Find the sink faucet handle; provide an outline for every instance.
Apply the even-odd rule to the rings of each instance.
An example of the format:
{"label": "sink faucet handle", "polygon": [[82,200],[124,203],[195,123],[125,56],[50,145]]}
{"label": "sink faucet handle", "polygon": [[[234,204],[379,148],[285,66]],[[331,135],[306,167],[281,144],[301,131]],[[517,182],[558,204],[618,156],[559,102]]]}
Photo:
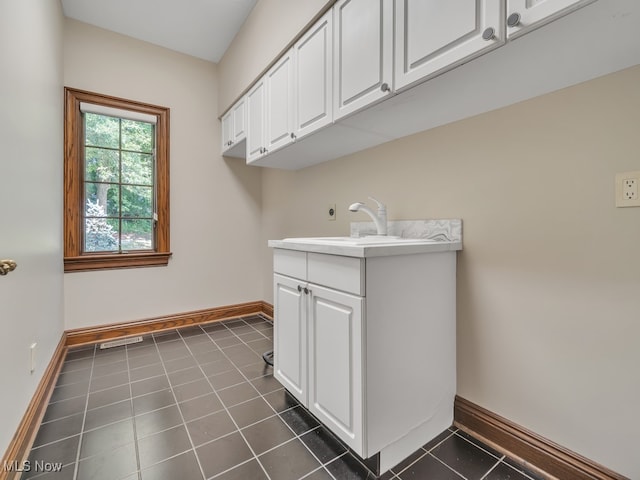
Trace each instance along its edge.
{"label": "sink faucet handle", "polygon": [[368,198],[373,201],[377,204],[379,210],[386,210],[386,206],[381,202],[373,197],[369,196]]}

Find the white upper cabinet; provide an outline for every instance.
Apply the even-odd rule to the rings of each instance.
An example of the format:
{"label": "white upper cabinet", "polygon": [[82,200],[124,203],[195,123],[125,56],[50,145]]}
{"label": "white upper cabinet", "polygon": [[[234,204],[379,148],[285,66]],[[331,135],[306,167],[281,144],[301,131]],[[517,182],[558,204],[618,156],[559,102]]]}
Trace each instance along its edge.
{"label": "white upper cabinet", "polygon": [[[244,98],[247,110],[233,108],[222,117],[222,151],[225,156],[245,156],[250,165],[289,169],[297,169],[334,159],[392,140],[505,106],[638,64],[640,55],[637,45],[637,19],[640,14],[639,0],[336,0],[315,24],[296,37],[287,53],[270,64],[269,71],[253,84]],[[248,139],[241,142],[243,111]]]}
{"label": "white upper cabinet", "polygon": [[250,163],[263,156],[265,152],[265,83],[263,77],[257,82],[247,94],[246,99],[247,127],[247,134],[246,155],[247,163]]}
{"label": "white upper cabinet", "polygon": [[293,124],[293,101],[294,97],[293,86],[293,56],[290,49],[265,75],[265,115],[266,153],[272,152],[294,141]]}
{"label": "white upper cabinet", "polygon": [[246,138],[247,127],[246,126],[246,103],[245,98],[243,98],[235,104],[232,108],[233,118],[233,130],[232,141],[235,145],[240,142]]}
{"label": "white upper cabinet", "polygon": [[388,96],[393,88],[393,0],[339,0],[334,6],[334,117],[337,119],[361,109]]}
{"label": "white upper cabinet", "polygon": [[398,90],[420,80],[424,80],[494,48],[504,43],[504,16],[502,0],[463,0],[453,1],[431,0],[397,0],[395,4],[396,11],[395,46],[395,89]]}
{"label": "white upper cabinet", "polygon": [[243,96],[222,118],[222,153],[224,156],[246,158],[246,143],[245,143],[247,127],[246,124],[246,102]]}
{"label": "white upper cabinet", "polygon": [[222,147],[221,149],[223,153],[231,146],[233,135],[233,113],[230,109],[221,119],[222,125]]}
{"label": "white upper cabinet", "polygon": [[329,11],[312,27],[306,32],[294,46],[294,83],[295,87],[294,114],[294,133],[297,138],[301,138],[333,122],[333,105],[332,100],[333,88],[333,56],[332,46],[333,34],[332,11]]}
{"label": "white upper cabinet", "polygon": [[511,39],[517,37],[561,16],[596,0],[507,0],[507,38]]}

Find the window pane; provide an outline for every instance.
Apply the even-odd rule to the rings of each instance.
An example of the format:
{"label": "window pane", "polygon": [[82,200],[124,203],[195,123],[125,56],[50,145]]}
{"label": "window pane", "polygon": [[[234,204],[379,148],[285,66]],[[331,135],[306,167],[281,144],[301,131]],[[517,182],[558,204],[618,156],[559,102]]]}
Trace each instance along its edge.
{"label": "window pane", "polygon": [[95,146],[113,148],[119,148],[120,142],[120,120],[117,118],[101,115],[89,113],[85,113],[85,144],[91,146]]}
{"label": "window pane", "polygon": [[85,252],[95,252],[118,251],[118,220],[99,218],[85,218]]}
{"label": "window pane", "polygon": [[152,185],[153,179],[153,156],[149,154],[126,152],[122,152],[122,183],[131,184],[148,185]]}
{"label": "window pane", "polygon": [[154,126],[148,123],[122,119],[122,150],[130,150],[139,152],[150,153],[153,151],[153,146]]}
{"label": "window pane", "polygon": [[119,182],[119,163],[118,152],[116,151],[99,148],[87,147],[85,150],[85,180],[89,181],[108,182]]}
{"label": "window pane", "polygon": [[124,185],[122,187],[122,217],[144,217],[151,218],[153,214],[153,187],[128,186]]}
{"label": "window pane", "polygon": [[89,182],[85,182],[85,216],[89,217],[93,216],[98,217],[106,216],[111,217],[116,217],[120,216],[120,187],[116,184],[109,184]]}
{"label": "window pane", "polygon": [[153,249],[153,220],[144,220],[136,219],[134,220],[122,219],[122,236],[121,240],[122,244],[122,250],[146,250]]}

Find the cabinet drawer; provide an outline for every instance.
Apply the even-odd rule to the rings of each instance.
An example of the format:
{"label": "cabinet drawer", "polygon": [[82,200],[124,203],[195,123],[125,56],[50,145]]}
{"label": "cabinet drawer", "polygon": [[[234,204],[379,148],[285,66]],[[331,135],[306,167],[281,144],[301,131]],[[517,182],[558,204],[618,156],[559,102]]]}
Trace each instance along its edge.
{"label": "cabinet drawer", "polygon": [[307,280],[307,253],[305,252],[282,249],[274,249],[274,272],[303,280]]}
{"label": "cabinet drawer", "polygon": [[307,280],[312,283],[327,286],[331,288],[355,294],[361,296],[365,296],[364,279],[364,259],[352,257],[312,253],[308,253],[307,274]]}

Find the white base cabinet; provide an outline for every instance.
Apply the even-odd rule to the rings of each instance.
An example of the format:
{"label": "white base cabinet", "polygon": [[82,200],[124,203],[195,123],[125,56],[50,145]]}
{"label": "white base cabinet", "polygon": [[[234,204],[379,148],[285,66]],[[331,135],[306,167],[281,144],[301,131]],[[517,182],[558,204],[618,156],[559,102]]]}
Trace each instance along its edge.
{"label": "white base cabinet", "polygon": [[381,473],[394,466],[452,424],[456,382],[455,359],[455,290],[456,252],[452,251],[366,258],[349,257],[276,248],[274,254],[274,375],[302,404],[347,445],[364,459],[380,453],[379,462]]}

